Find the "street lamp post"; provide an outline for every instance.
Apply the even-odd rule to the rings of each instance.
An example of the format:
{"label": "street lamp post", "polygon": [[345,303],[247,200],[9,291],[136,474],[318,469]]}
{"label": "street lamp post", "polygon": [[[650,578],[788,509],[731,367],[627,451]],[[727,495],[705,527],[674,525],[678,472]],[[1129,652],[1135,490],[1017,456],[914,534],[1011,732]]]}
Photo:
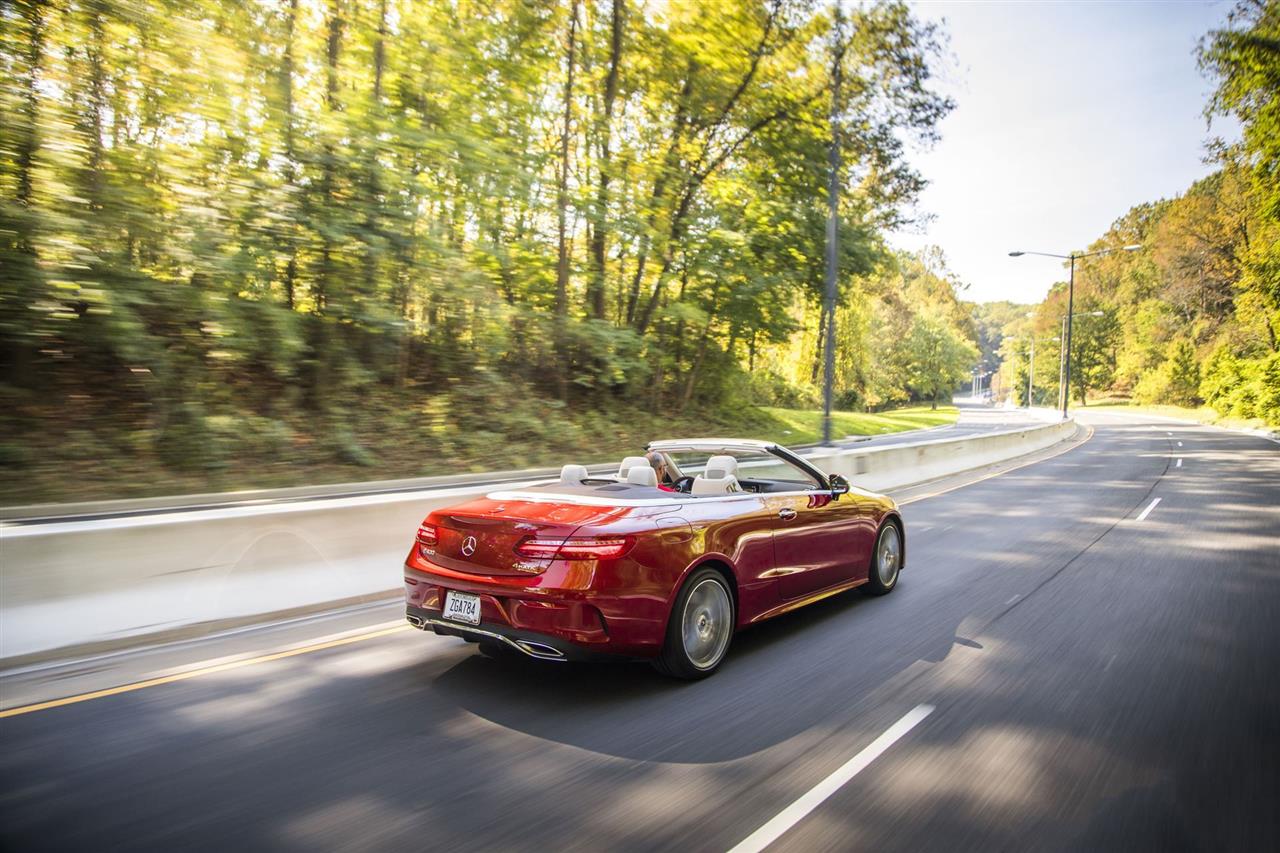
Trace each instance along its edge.
{"label": "street lamp post", "polygon": [[1062,412],[1064,420],[1068,415],[1069,395],[1069,385],[1071,373],[1071,350],[1074,289],[1074,271],[1076,260],[1107,254],[1119,250],[1128,252],[1140,250],[1142,245],[1131,245],[1081,253],[1073,252],[1066,256],[1051,253],[1020,251],[1009,252],[1010,257],[1019,257],[1025,255],[1036,255],[1069,260],[1070,267],[1069,280],[1069,297],[1064,340],[1065,350],[1065,366],[1063,376]]}

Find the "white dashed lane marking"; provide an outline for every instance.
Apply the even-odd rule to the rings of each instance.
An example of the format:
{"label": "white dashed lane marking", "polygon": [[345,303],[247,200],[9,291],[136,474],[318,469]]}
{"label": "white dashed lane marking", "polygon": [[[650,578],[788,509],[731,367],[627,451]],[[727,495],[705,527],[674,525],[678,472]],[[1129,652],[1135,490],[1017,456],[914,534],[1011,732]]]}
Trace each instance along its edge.
{"label": "white dashed lane marking", "polygon": [[922,704],[912,709],[864,749],[729,851],[729,853],[756,853],[763,850],[789,830],[864,769],[935,710],[932,705]]}
{"label": "white dashed lane marking", "polygon": [[1162,500],[1162,498],[1155,498],[1142,512],[1135,521],[1139,522],[1144,521],[1148,516]]}

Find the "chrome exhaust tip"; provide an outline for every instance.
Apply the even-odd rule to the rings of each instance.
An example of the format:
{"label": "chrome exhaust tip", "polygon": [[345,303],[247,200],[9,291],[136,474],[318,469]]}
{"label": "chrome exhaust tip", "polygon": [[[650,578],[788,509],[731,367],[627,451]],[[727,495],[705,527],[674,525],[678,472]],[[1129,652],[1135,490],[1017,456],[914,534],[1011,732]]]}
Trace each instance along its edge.
{"label": "chrome exhaust tip", "polygon": [[516,640],[515,645],[526,654],[539,659],[561,660],[565,659],[565,655],[560,650],[545,644],[523,640]]}
{"label": "chrome exhaust tip", "polygon": [[552,646],[531,640],[513,639],[504,635],[479,628],[456,624],[429,617],[425,618],[409,614],[406,619],[416,627],[433,629],[437,634],[457,636],[472,642],[483,640],[500,642],[530,657],[542,660],[565,662],[569,659],[564,652]]}

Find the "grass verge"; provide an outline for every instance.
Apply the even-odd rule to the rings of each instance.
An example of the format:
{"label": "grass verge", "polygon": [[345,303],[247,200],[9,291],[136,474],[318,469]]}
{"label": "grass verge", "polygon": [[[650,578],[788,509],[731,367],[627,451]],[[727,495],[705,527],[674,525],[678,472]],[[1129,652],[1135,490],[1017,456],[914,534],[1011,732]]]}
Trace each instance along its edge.
{"label": "grass verge", "polygon": [[[5,443],[0,454],[0,506],[76,502],[346,483],[602,462],[638,452],[650,439],[704,436],[757,438],[795,446],[820,440],[822,412],[741,406],[703,412],[669,413],[614,404],[609,411],[534,404],[497,411],[486,406],[440,408],[430,404],[407,408],[392,396],[346,414],[315,421],[301,413],[273,419],[221,416],[198,419],[201,431],[185,437],[178,454],[165,455],[155,430],[104,422],[62,421],[46,416],[35,423],[57,427],[22,430]],[[833,412],[835,437],[882,434],[953,423],[959,414],[954,407],[914,407],[873,414]]]}
{"label": "grass verge", "polygon": [[[958,409],[952,406],[941,406],[936,409],[924,406],[897,409],[878,413],[832,412],[832,436],[837,439],[849,436],[876,435],[954,424],[958,417]],[[784,426],[780,432],[760,437],[786,444],[805,444],[821,440],[823,413],[819,410],[797,410],[765,407],[760,410]]]}

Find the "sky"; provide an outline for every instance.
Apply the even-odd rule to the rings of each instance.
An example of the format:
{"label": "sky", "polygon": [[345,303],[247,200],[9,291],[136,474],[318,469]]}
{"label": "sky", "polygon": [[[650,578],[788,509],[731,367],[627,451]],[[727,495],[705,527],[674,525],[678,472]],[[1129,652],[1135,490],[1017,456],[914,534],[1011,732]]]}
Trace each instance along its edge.
{"label": "sky", "polygon": [[1065,272],[1055,259],[1007,256],[1012,249],[1063,254],[1086,247],[1134,204],[1175,196],[1215,168],[1205,161],[1205,143],[1214,136],[1238,138],[1236,125],[1218,118],[1208,127],[1202,112],[1214,85],[1197,68],[1194,50],[1202,34],[1224,24],[1231,2],[989,2],[926,0],[912,4],[920,17],[945,23],[951,56],[939,69],[939,89],[953,98],[957,107],[940,125],[942,140],[931,149],[916,149],[909,159],[931,183],[919,199],[918,212],[933,218],[915,230],[892,235],[891,243],[905,250],[940,245],[953,274],[969,287],[961,297],[973,301],[1038,302]]}

